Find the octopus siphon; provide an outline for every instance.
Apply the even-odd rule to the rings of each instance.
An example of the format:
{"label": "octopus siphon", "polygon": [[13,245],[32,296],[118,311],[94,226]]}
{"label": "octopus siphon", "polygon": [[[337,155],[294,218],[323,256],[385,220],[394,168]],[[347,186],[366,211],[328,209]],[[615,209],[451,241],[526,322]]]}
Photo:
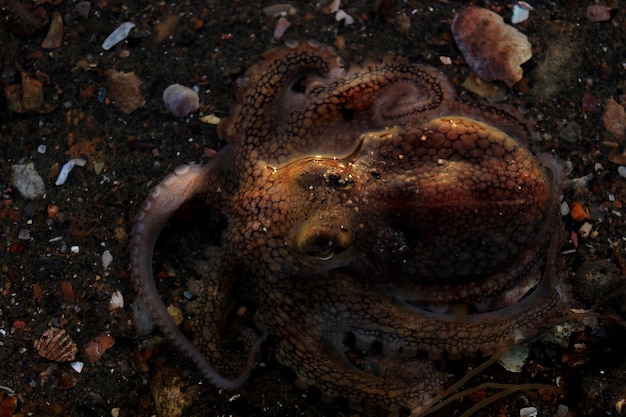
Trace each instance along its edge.
{"label": "octopus siphon", "polygon": [[[560,247],[559,203],[562,171],[554,158],[533,151],[534,125],[507,107],[476,103],[460,98],[446,77],[436,69],[394,57],[347,68],[333,49],[313,41],[290,42],[269,51],[240,78],[236,102],[229,117],[221,119],[217,133],[228,142],[206,165],[183,165],[153,188],[137,214],[132,236],[131,263],[133,285],[163,333],[198,365],[204,377],[219,388],[235,389],[244,383],[254,365],[264,335],[272,335],[277,360],[294,370],[298,387],[318,387],[324,399],[345,398],[355,408],[380,409],[392,416],[408,409],[415,416],[433,404],[445,387],[446,378],[432,359],[440,356],[491,355],[524,341],[566,313],[567,298],[555,264]],[[206,208],[204,222],[222,221],[218,242],[208,248],[199,279],[188,282],[193,299],[188,303],[186,331],[179,329],[170,318],[156,288],[152,270],[152,254],[158,236],[182,204],[197,200]],[[228,359],[228,325],[235,298],[244,296],[256,305],[254,341],[239,365]]]}

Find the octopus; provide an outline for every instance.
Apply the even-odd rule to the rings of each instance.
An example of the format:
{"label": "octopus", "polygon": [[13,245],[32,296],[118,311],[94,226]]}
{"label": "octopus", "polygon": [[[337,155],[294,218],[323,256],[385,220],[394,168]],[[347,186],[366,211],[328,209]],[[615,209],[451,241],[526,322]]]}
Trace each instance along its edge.
{"label": "octopus", "polygon": [[[562,171],[554,159],[533,150],[536,133],[532,124],[510,108],[473,102],[459,97],[448,79],[436,69],[394,57],[347,68],[334,50],[315,41],[293,41],[269,51],[241,77],[231,116],[221,119],[217,133],[228,142],[206,165],[182,165],[152,189],[135,218],[131,248],[131,272],[134,288],[163,333],[197,365],[206,379],[219,388],[236,389],[246,381],[257,359],[260,344],[271,334],[277,360],[295,371],[297,387],[318,387],[323,399],[345,398],[352,407],[382,410],[391,416],[407,411],[416,416],[431,406],[445,389],[446,377],[433,358],[472,355],[492,355],[529,339],[567,312],[568,299],[557,268],[561,232],[558,215]],[[156,240],[180,206],[193,201],[204,207],[196,222],[222,223],[216,242],[208,247],[198,276],[187,284],[193,299],[187,303],[188,320],[184,331],[175,325],[159,295],[153,276],[152,257]],[[241,296],[255,304],[255,332],[242,361],[232,360],[227,342],[233,307]]]}

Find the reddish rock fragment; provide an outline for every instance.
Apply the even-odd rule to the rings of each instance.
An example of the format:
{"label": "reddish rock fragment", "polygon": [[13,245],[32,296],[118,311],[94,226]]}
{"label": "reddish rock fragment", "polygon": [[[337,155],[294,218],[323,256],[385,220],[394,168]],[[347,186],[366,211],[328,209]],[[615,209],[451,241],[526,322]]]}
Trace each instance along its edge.
{"label": "reddish rock fragment", "polygon": [[89,342],[84,352],[87,358],[91,363],[95,363],[100,359],[105,352],[115,344],[115,338],[103,334],[98,336],[94,339]]}
{"label": "reddish rock fragment", "polygon": [[115,106],[121,111],[126,114],[130,114],[137,109],[145,105],[145,101],[141,94],[140,87],[141,81],[134,72],[126,73],[117,71],[113,69],[105,70],[105,76],[111,97],[114,101]]}
{"label": "reddish rock fragment", "polygon": [[597,111],[598,110],[599,102],[597,98],[591,93],[590,92],[586,92],[583,96],[581,102],[581,108],[584,113],[593,113]]}
{"label": "reddish rock fragment", "polygon": [[622,105],[612,98],[608,98],[604,113],[602,117],[602,120],[606,129],[616,137],[617,139],[622,140],[626,139],[626,111]]}
{"label": "reddish rock fragment", "polygon": [[454,18],[451,29],[456,42],[469,66],[483,79],[488,81],[501,80],[511,87],[522,79],[523,71],[520,65],[532,58],[531,46],[526,36],[510,25],[505,24],[501,16],[489,10],[474,6],[469,6],[462,9]]}
{"label": "reddish rock fragment", "polygon": [[586,15],[587,19],[594,22],[601,22],[610,20],[611,16],[610,14],[610,10],[607,6],[597,5],[592,5],[587,8]]}

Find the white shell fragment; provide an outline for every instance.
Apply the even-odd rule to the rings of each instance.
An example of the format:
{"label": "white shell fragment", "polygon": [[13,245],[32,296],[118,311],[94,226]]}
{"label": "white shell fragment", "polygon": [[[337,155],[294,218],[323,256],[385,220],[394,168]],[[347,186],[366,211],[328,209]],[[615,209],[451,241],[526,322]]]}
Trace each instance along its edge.
{"label": "white shell fragment", "polygon": [[520,417],[537,417],[538,413],[538,411],[536,407],[526,407],[521,409],[520,410]]}
{"label": "white shell fragment", "polygon": [[335,19],[337,22],[341,22],[343,20],[345,27],[354,23],[354,18],[348,14],[342,9],[339,9],[335,15]]}
{"label": "white shell fragment", "polygon": [[175,117],[185,117],[199,109],[199,98],[197,93],[191,88],[178,84],[172,84],[165,89],[163,93],[163,100],[165,105]]}
{"label": "white shell fragment", "polygon": [[84,363],[79,361],[73,361],[75,362],[71,362],[70,365],[75,372],[80,373],[82,372],[84,365]]}
{"label": "white shell fragment", "polygon": [[86,164],[86,160],[81,158],[74,158],[69,161],[65,164],[63,166],[60,171],[57,179],[54,185],[63,185],[67,179],[69,174],[75,166],[83,166]]}
{"label": "white shell fragment", "polygon": [[113,261],[113,257],[110,251],[111,250],[105,250],[102,255],[102,266],[105,271],[106,271],[112,262]]}
{"label": "white shell fragment", "polygon": [[122,294],[118,289],[117,291],[113,293],[109,302],[109,306],[110,310],[118,310],[123,308],[124,304],[124,299]]}
{"label": "white shell fragment", "polygon": [[127,38],[130,32],[136,25],[131,22],[124,22],[117,28],[106,38],[102,44],[102,48],[105,50],[109,50],[109,49]]}
{"label": "white shell fragment", "polygon": [[273,35],[274,39],[280,39],[291,25],[291,21],[290,23],[285,17],[280,17],[277,22]]}
{"label": "white shell fragment", "polygon": [[35,168],[33,162],[23,165],[12,165],[12,171],[11,182],[13,186],[15,186],[25,199],[34,199],[44,194],[45,192],[45,185],[43,180]]}
{"label": "white shell fragment", "polygon": [[530,11],[526,8],[518,4],[517,4],[513,6],[513,12],[511,20],[511,23],[516,24],[526,21],[529,17]]}

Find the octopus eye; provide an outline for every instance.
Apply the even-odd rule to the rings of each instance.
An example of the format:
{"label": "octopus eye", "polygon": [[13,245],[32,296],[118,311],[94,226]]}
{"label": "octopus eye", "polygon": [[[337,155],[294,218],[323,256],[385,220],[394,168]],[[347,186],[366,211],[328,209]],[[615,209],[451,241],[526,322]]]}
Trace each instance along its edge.
{"label": "octopus eye", "polygon": [[301,231],[298,237],[298,248],[304,254],[326,260],[331,258],[336,255],[345,251],[351,245],[352,237],[347,228],[343,227],[334,228],[318,226],[312,226]]}

